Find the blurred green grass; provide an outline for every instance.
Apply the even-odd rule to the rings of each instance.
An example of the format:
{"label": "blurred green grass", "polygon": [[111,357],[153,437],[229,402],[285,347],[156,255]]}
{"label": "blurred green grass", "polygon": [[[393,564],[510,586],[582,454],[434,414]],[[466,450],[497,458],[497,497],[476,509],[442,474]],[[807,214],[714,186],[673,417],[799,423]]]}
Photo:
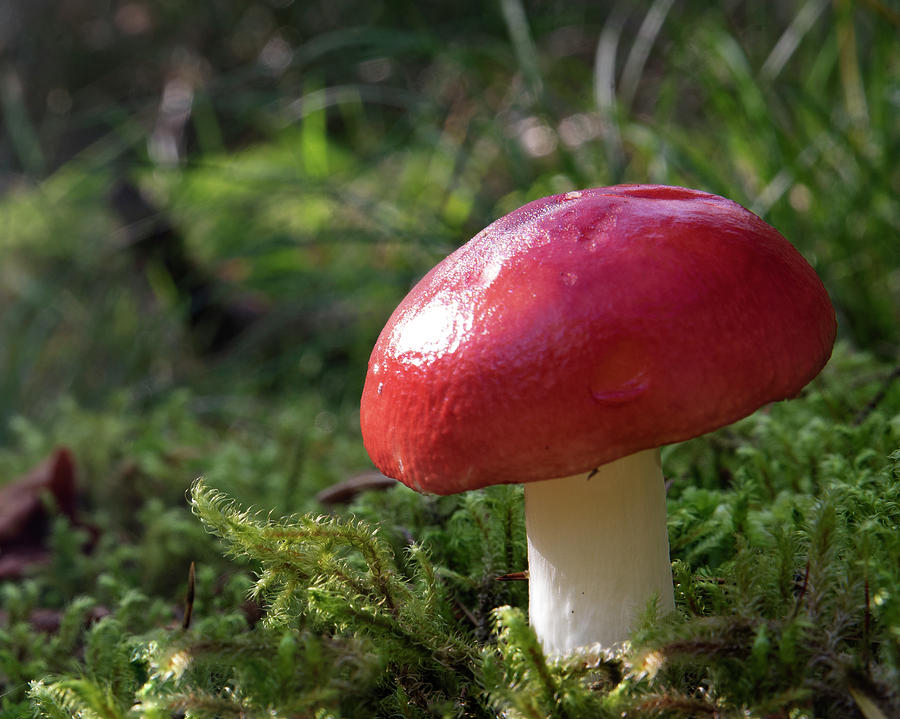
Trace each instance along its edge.
{"label": "blurred green grass", "polygon": [[[251,388],[325,388],[329,398],[349,402],[359,388],[368,347],[391,308],[425,269],[502,213],[543,194],[624,181],[681,184],[725,194],[758,212],[797,245],[822,276],[838,309],[842,337],[881,356],[896,356],[900,333],[900,170],[898,14],[886,5],[810,0],[764,8],[748,2],[719,7],[705,3],[529,4],[506,0],[480,13],[472,3],[451,11],[390,2],[374,6],[346,3],[345,12],[314,15],[316,4],[178,9],[159,3],[125,3],[113,11],[82,2],[70,44],[49,48],[38,34],[7,41],[4,57],[5,194],[0,203],[3,299],[0,416],[37,415],[60,393],[91,403],[124,386],[146,394],[197,382],[212,392],[234,381]],[[254,335],[213,366],[192,356],[180,319],[179,298],[160,268],[135,263],[106,193],[123,176],[138,184],[184,236],[191,256],[227,281],[225,291],[262,298],[270,308],[264,337],[279,336],[277,353],[258,351]],[[118,62],[90,79],[71,64],[81,57]],[[61,10],[44,21],[57,28],[66,18]],[[39,69],[33,62],[38,51],[48,53]],[[297,332],[298,316],[311,330]]]}

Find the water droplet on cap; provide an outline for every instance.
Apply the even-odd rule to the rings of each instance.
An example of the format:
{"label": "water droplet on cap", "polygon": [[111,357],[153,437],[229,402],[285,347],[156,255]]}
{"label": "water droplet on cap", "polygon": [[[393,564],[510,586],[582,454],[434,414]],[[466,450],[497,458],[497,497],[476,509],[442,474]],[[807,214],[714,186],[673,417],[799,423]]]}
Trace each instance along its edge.
{"label": "water droplet on cap", "polygon": [[648,360],[647,351],[643,343],[635,337],[620,336],[606,342],[597,352],[590,383],[590,389],[593,399],[599,403],[609,405],[618,405],[633,401],[640,397],[649,389],[651,375],[648,371]]}
{"label": "water droplet on cap", "polygon": [[625,383],[615,387],[601,386],[595,386],[599,383],[592,384],[591,390],[593,398],[598,402],[602,404],[615,405],[627,403],[636,399],[646,392],[649,386],[642,374]]}

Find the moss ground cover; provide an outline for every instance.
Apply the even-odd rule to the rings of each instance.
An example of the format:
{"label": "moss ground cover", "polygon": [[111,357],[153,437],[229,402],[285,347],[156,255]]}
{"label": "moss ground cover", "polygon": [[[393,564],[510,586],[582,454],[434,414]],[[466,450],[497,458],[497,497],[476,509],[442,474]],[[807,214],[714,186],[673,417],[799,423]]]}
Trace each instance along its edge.
{"label": "moss ground cover", "polygon": [[[147,500],[135,526],[103,529],[129,540],[105,541],[87,557],[71,551],[79,533],[61,522],[52,531],[57,564],[21,583],[5,586],[4,670],[10,682],[6,698],[8,715],[26,705],[26,693],[44,715],[169,716],[174,710],[201,716],[319,713],[323,716],[430,715],[492,716],[495,712],[526,716],[733,715],[849,716],[872,704],[887,717],[897,711],[900,682],[898,568],[900,392],[889,367],[841,347],[824,375],[800,398],[774,406],[718,433],[669,449],[664,460],[669,488],[669,526],[676,581],[677,615],[658,622],[651,609],[628,651],[546,662],[525,620],[525,583],[495,580],[525,567],[521,490],[502,486],[457,497],[424,498],[402,487],[362,496],[346,509],[274,518],[264,500],[250,509],[230,498],[257,493],[212,472],[191,488],[189,509]],[[108,419],[70,408],[59,413],[63,422],[86,429],[101,462],[112,460],[125,434],[134,442],[156,435],[145,420],[121,424],[115,443],[97,443],[97,425]],[[251,434],[218,441],[225,464],[261,478],[270,473]],[[35,641],[29,611],[49,601],[63,604],[59,628],[50,641]],[[198,562],[193,624],[182,630],[179,600],[189,561]],[[292,445],[275,442],[269,451],[283,462]],[[155,411],[173,425],[183,405]],[[38,430],[21,428],[33,446],[40,446]],[[145,461],[160,459],[158,448],[148,447]]]}

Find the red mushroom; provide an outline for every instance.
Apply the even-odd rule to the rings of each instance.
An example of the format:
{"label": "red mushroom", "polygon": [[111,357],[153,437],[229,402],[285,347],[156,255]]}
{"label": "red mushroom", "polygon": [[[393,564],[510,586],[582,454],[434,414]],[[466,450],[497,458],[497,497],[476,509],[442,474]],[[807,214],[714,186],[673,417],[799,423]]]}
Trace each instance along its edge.
{"label": "red mushroom", "polygon": [[836,332],[835,314],[824,287],[810,265],[776,230],[736,203],[705,192],[666,186],[625,185],[566,193],[537,200],[496,221],[432,269],[396,308],[373,349],[361,403],[361,425],[366,448],[379,470],[419,491],[448,494],[499,483],[525,482],[531,621],[548,653],[561,653],[596,641],[608,647],[626,639],[636,616],[655,597],[662,613],[674,608],[666,527],[665,492],[657,448],[725,426],[769,402],[792,397],[820,371],[830,355]]}

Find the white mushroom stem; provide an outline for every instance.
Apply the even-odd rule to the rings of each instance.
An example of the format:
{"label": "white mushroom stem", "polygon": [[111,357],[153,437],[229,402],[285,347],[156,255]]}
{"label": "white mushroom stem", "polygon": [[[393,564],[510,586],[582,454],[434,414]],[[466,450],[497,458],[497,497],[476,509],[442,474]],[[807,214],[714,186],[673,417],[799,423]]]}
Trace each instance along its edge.
{"label": "white mushroom stem", "polygon": [[660,615],[675,609],[666,522],[666,499],[659,450],[647,450],[613,461],[588,474],[525,484],[525,504],[529,567],[530,621],[548,655],[563,655],[578,647],[598,643],[609,648],[627,639],[638,617],[655,597]]}

